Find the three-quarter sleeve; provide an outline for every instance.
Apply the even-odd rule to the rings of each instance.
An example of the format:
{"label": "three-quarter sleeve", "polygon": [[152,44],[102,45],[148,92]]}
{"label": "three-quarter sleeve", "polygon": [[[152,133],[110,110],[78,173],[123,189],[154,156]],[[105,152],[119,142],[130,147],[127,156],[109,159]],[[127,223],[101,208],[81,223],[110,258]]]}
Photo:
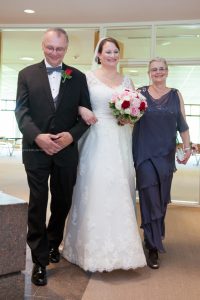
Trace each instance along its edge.
{"label": "three-quarter sleeve", "polygon": [[180,112],[178,116],[177,123],[177,129],[179,132],[183,132],[188,130],[189,128],[188,124],[187,123],[182,114],[182,112]]}

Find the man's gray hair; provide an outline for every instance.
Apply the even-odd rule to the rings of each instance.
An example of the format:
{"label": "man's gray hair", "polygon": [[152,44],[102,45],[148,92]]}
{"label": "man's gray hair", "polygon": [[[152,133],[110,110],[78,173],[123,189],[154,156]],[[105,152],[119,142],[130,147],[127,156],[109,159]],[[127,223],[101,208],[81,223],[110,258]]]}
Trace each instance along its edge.
{"label": "man's gray hair", "polygon": [[55,32],[59,35],[57,36],[64,35],[65,36],[67,44],[68,42],[69,44],[69,40],[67,32],[62,28],[58,27],[53,27],[55,28],[49,28],[46,30],[44,35],[49,32]]}

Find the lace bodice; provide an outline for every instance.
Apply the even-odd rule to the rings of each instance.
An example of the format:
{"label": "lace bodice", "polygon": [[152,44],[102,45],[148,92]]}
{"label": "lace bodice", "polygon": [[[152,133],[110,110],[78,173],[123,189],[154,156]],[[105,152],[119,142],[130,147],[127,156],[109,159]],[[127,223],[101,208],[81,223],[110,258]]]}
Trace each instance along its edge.
{"label": "lace bodice", "polygon": [[108,86],[98,79],[92,71],[90,71],[86,73],[86,74],[89,90],[92,107],[94,112],[96,116],[104,114],[104,115],[109,116],[107,117],[112,116],[112,113],[108,103],[115,92],[119,92],[125,88],[129,89],[133,89],[131,80],[128,76],[124,76],[122,83],[118,86],[114,88],[112,88]]}

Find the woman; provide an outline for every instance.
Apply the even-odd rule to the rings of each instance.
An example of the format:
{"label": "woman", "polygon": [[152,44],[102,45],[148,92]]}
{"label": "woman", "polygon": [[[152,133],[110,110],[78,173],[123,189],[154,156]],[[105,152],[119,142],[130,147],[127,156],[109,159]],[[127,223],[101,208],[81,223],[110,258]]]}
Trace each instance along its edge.
{"label": "woman", "polygon": [[136,124],[133,131],[133,154],[136,173],[136,180],[139,193],[141,215],[142,221],[141,227],[143,228],[145,245],[149,252],[147,263],[150,267],[155,269],[159,268],[158,252],[165,252],[162,241],[165,234],[165,229],[164,222],[167,206],[170,201],[170,192],[172,179],[175,168],[176,134],[178,129],[184,146],[184,156],[182,161],[178,160],[179,163],[186,164],[191,154],[190,141],[188,126],[185,119],[184,103],[181,95],[179,91],[175,89],[166,86],[166,81],[168,74],[168,66],[166,60],[162,58],[156,58],[150,61],[148,73],[153,84],[140,88],[141,93],[147,98],[148,108],[144,115]]}
{"label": "woman", "polygon": [[[90,129],[88,134],[82,141],[80,148],[80,159],[76,185],[74,190],[72,207],[66,230],[66,234],[64,244],[63,256],[69,261],[78,265],[86,271],[111,271],[115,269],[133,269],[145,266],[146,262],[137,225],[134,206],[135,198],[134,176],[131,149],[131,128],[129,125],[119,126],[109,107],[109,101],[114,93],[125,88],[133,88],[132,82],[128,77],[124,77],[117,72],[117,64],[119,60],[119,46],[116,40],[110,38],[106,38],[101,40],[97,47],[97,60],[100,67],[94,71],[90,71],[87,75],[88,84],[93,111],[98,120]],[[85,118],[89,123],[90,115],[85,111],[81,111],[82,118],[86,112]]]}

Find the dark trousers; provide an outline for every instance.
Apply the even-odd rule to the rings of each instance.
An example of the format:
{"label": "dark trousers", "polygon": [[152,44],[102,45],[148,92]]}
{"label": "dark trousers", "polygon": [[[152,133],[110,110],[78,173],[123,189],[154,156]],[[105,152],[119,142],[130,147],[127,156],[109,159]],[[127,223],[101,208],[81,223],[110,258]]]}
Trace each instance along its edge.
{"label": "dark trousers", "polygon": [[[52,162],[50,165],[33,169],[26,168],[27,177],[30,190],[29,206],[28,211],[28,227],[27,242],[31,250],[33,262],[45,267],[49,262],[48,255],[49,257],[49,248],[54,247],[58,248],[62,240],[65,223],[66,218],[71,206],[73,189],[76,179],[76,174],[77,168],[59,167]],[[51,195],[51,202],[50,206],[51,214],[48,225],[46,227],[46,214],[48,201],[49,189],[50,188]]]}
{"label": "dark trousers", "polygon": [[146,160],[146,161],[142,163],[136,171],[137,181],[138,186],[141,215],[142,224],[141,225],[144,231],[144,235],[145,245],[147,249],[156,249],[161,252],[164,252],[165,250],[162,242],[165,235],[165,217],[168,203],[170,202],[170,192],[173,175],[174,174],[170,173],[162,177],[159,175],[163,173],[161,168],[166,169],[165,161],[160,160],[157,168],[155,161],[154,163],[150,160]]}

